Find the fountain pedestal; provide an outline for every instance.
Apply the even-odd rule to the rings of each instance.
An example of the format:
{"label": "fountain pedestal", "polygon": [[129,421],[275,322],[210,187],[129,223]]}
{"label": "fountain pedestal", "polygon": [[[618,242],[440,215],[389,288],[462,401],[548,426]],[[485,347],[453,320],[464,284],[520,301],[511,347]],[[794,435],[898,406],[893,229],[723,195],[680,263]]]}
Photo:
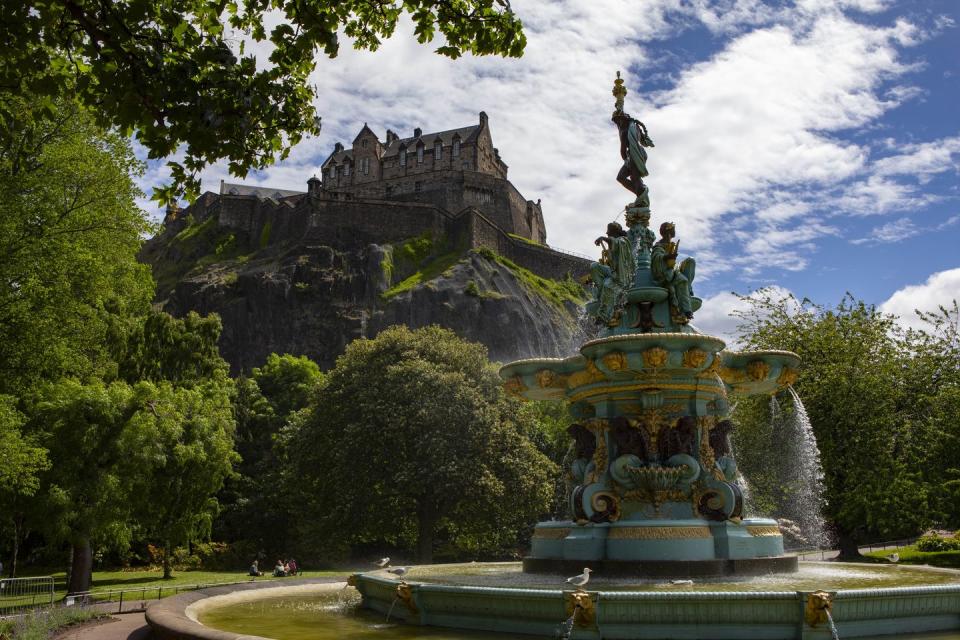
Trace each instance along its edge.
{"label": "fountain pedestal", "polygon": [[[684,577],[763,573],[796,570],[797,559],[784,555],[783,539],[776,521],[745,517],[736,463],[728,437],[734,426],[729,419],[729,394],[771,394],[796,380],[799,357],[784,351],[731,352],[721,339],[699,333],[675,306],[670,290],[657,286],[646,258],[635,263],[631,288],[622,291],[613,321],[603,323],[599,337],[584,344],[577,355],[564,359],[529,359],[511,363],[500,369],[508,393],[530,400],[568,399],[574,422],[568,430],[573,440],[566,470],[570,520],[537,524],[530,556],[523,561],[525,571],[578,571],[586,564],[597,571],[638,576],[667,576]],[[606,316],[598,309],[605,299],[599,294],[594,306],[598,318]],[[692,307],[699,308],[700,300],[692,298]]]}

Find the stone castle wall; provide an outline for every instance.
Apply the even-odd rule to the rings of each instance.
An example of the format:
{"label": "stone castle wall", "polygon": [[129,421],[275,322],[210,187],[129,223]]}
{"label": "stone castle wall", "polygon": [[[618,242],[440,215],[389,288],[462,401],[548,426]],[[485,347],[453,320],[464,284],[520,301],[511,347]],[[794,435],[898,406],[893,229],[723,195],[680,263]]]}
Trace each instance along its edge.
{"label": "stone castle wall", "polygon": [[[447,187],[428,195],[427,200],[331,199],[327,197],[295,196],[276,201],[249,196],[204,194],[192,206],[165,222],[167,234],[175,234],[185,226],[188,218],[199,224],[216,215],[219,226],[244,232],[251,240],[264,239],[268,245],[276,242],[309,240],[337,247],[356,248],[374,244],[395,244],[424,234],[446,239],[450,248],[475,249],[486,247],[543,277],[562,279],[568,274],[576,277],[588,272],[589,260],[568,254],[512,237],[500,226],[499,221],[477,207],[502,212],[512,210],[510,198],[523,199],[516,190],[494,189],[497,179],[489,176],[475,176],[466,183],[447,182]],[[453,213],[443,204],[462,205],[458,213]],[[542,217],[538,206],[527,215]],[[269,224],[269,232],[263,230]]]}

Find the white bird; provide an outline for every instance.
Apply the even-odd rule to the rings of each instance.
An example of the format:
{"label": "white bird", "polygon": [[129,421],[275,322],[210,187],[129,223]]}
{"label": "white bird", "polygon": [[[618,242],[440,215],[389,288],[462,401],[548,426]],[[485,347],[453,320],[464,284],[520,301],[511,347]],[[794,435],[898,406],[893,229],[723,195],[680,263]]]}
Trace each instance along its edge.
{"label": "white bird", "polygon": [[895,552],[885,557],[890,563],[895,563],[899,562],[900,558],[899,554]]}
{"label": "white bird", "polygon": [[589,581],[592,570],[589,568],[584,568],[583,573],[581,574],[567,579],[566,582],[575,586],[579,588],[585,586]]}
{"label": "white bird", "polygon": [[379,561],[375,563],[378,567],[383,568],[388,566],[390,561],[390,557],[384,557]]}
{"label": "white bird", "polygon": [[687,579],[676,579],[671,581],[671,585],[682,586],[688,586],[694,584],[693,580]]}
{"label": "white bird", "polygon": [[402,579],[408,571],[408,567],[394,567],[392,568],[388,568],[387,571],[392,574],[396,575]]}

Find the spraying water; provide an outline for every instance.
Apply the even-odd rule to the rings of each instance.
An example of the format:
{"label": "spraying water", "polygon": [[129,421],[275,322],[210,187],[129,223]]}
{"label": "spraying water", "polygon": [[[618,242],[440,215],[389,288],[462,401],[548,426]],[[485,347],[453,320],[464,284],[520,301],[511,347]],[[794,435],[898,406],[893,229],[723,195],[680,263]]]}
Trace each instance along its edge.
{"label": "spraying water", "polygon": [[782,528],[793,533],[801,545],[821,547],[829,542],[821,510],[824,478],[819,452],[810,421],[801,399],[792,387],[788,387],[793,411],[785,412],[775,397],[771,397],[770,405],[772,432],[782,446],[780,461],[784,489],[778,515],[789,522],[781,522]]}

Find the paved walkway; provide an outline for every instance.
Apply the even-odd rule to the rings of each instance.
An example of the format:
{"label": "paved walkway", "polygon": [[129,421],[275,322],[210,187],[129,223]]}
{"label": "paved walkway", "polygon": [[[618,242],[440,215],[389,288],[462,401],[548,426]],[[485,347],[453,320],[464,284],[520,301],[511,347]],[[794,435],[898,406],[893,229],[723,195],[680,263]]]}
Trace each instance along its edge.
{"label": "paved walkway", "polygon": [[136,612],[111,616],[103,622],[96,624],[83,625],[65,632],[57,636],[57,640],[147,640],[150,635],[150,629],[146,623],[144,612]]}

